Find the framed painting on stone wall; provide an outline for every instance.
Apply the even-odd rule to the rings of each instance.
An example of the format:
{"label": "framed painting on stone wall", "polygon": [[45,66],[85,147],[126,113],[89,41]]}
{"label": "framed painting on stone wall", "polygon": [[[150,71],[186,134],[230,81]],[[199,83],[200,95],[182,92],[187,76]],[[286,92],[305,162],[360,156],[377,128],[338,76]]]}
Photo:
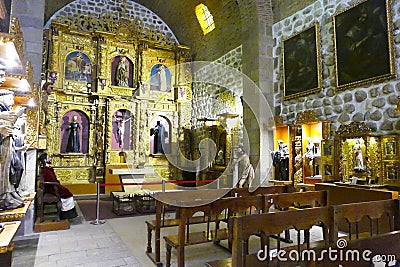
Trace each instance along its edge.
{"label": "framed painting on stone wall", "polygon": [[9,33],[11,14],[11,0],[0,0],[0,32],[5,33]]}
{"label": "framed painting on stone wall", "polygon": [[283,63],[284,97],[285,100],[317,92],[321,89],[322,78],[321,75],[320,52],[320,45],[319,24],[316,23],[300,32],[284,40],[283,41]]}
{"label": "framed painting on stone wall", "polygon": [[337,88],[341,90],[352,87],[395,77],[395,72],[393,52],[392,27],[390,9],[390,0],[367,0],[351,6],[350,7],[335,14],[333,18],[334,25],[335,47],[335,59],[336,81]]}

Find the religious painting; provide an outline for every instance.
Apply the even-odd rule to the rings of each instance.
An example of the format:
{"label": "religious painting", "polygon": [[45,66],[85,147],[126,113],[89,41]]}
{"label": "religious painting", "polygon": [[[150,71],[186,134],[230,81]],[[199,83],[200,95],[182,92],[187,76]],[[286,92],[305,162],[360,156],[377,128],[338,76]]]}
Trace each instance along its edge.
{"label": "religious painting", "polygon": [[165,65],[161,64],[157,64],[152,67],[151,71],[150,86],[150,90],[152,90],[164,92],[170,92],[171,90],[171,75],[170,71]]}
{"label": "religious painting", "polygon": [[13,0],[0,0],[0,32],[5,33],[9,33],[11,16],[11,1]]}
{"label": "religious painting", "polygon": [[132,116],[130,111],[125,109],[120,109],[115,111],[112,117],[112,131],[111,150],[131,150],[131,134]]}
{"label": "religious painting", "polygon": [[290,99],[301,96],[317,92],[321,89],[321,80],[320,47],[319,24],[317,23],[295,35],[283,40],[283,66],[284,88],[284,99]]}
{"label": "religious painting", "polygon": [[398,172],[399,170],[398,165],[399,167],[398,163],[394,162],[389,162],[384,165],[384,168],[386,181],[391,182],[398,180],[399,176]]}
{"label": "religious painting", "polygon": [[385,154],[387,155],[391,155],[389,156],[394,155],[392,156],[396,155],[396,143],[392,141],[390,141],[385,144]]}
{"label": "religious painting", "polygon": [[81,82],[91,83],[92,81],[92,67],[91,62],[87,55],[86,54],[81,52],[75,51],[76,52],[69,53],[66,58],[65,73],[65,79],[70,80]]}
{"label": "religious painting", "polygon": [[133,86],[134,69],[134,65],[130,59],[127,57],[122,55],[114,58],[113,57],[112,64],[112,85],[122,87],[128,87],[132,88]]}
{"label": "religious painting", "polygon": [[334,15],[335,56],[336,76],[337,89],[344,89],[355,86],[383,80],[394,77],[395,75],[393,54],[391,16],[389,13],[390,7],[389,0],[366,0]]}
{"label": "religious painting", "polygon": [[89,122],[88,118],[85,113],[77,110],[70,110],[62,116],[62,121],[60,129],[61,131],[61,136],[60,153],[64,153],[87,154],[88,152],[89,126]]}
{"label": "religious painting", "polygon": [[383,156],[385,160],[396,159],[398,158],[398,154],[397,137],[395,136],[384,136],[382,139],[382,156]]}

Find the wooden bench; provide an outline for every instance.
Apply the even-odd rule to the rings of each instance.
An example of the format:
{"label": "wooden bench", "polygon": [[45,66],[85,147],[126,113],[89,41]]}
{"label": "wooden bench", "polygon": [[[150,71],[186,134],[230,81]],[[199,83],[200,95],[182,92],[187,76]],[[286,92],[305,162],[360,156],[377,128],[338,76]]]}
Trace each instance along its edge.
{"label": "wooden bench", "polygon": [[[180,220],[178,228],[178,235],[173,235],[165,236],[164,239],[166,243],[166,266],[169,267],[171,260],[171,249],[174,248],[177,250],[178,264],[179,267],[184,267],[184,247],[186,246],[210,242],[218,243],[219,241],[229,239],[231,235],[230,236],[229,226],[225,228],[220,228],[220,221],[224,221],[228,220],[230,216],[241,214],[241,215],[249,213],[260,213],[264,211],[264,196],[247,196],[245,197],[235,197],[223,198],[211,203],[211,204],[198,207],[179,207],[180,213]],[[207,222],[205,231],[197,232],[189,232],[189,221],[191,217],[199,211],[203,212],[207,218],[216,218],[214,230],[210,230],[211,219],[208,219]],[[218,219],[221,215],[225,218],[221,220]]]}
{"label": "wooden bench", "polygon": [[[284,211],[291,209],[298,209],[327,206],[327,191],[309,191],[305,192],[284,193],[265,196],[265,204],[266,210],[270,210],[271,206],[274,205],[274,210]],[[284,231],[285,235],[282,241],[289,243],[293,243],[290,238],[289,229]]]}
{"label": "wooden bench", "polygon": [[[270,255],[271,247],[269,243],[269,237],[273,235],[278,236],[277,243],[277,251],[281,250],[281,244],[279,234],[289,228],[295,228],[297,231],[297,246],[290,248],[300,253],[303,249],[311,247],[310,236],[309,232],[313,225],[320,225],[322,222],[325,226],[323,231],[327,231],[324,236],[328,236],[327,229],[331,228],[331,213],[328,207],[317,208],[298,210],[291,210],[283,212],[259,214],[260,215],[251,215],[233,218],[233,227],[232,266],[238,267],[251,266],[266,266],[267,263],[258,259],[256,254],[247,255],[248,240],[251,235],[260,234],[266,238],[266,244],[264,248],[264,253],[269,253],[265,255]],[[304,247],[300,242],[300,231],[304,231]],[[329,238],[323,241],[322,245],[329,245]],[[221,266],[219,265],[209,264],[208,266]],[[270,261],[269,257],[266,257],[266,262]]]}
{"label": "wooden bench", "polygon": [[[370,236],[377,235],[400,229],[399,212],[399,200],[381,200],[379,201],[374,201],[346,204],[333,206],[333,213],[334,223],[333,232],[334,242],[338,241],[340,228],[339,225],[343,223],[347,225],[347,231],[349,240],[367,235]],[[360,227],[362,223],[370,227]]]}
{"label": "wooden bench", "polygon": [[[151,260],[158,266],[162,266],[160,248],[160,242],[161,228],[176,227],[179,225],[179,210],[177,211],[176,218],[165,218],[165,206],[175,201],[177,203],[190,199],[205,199],[209,192],[213,195],[219,194],[225,197],[260,195],[280,193],[288,192],[288,186],[271,186],[269,187],[258,187],[255,191],[251,192],[246,188],[222,189],[220,191],[214,190],[200,190],[186,191],[164,192],[157,192],[154,196],[156,200],[156,217],[154,220],[146,221],[147,229],[147,242],[146,253]],[[197,224],[206,223],[208,218],[201,216],[194,216],[189,219],[189,224]],[[154,230],[154,240],[155,250],[153,254],[152,241],[152,233]],[[160,201],[160,199],[174,200],[172,201]],[[217,217],[211,217],[210,220],[215,221]],[[208,202],[215,200],[211,198]]]}
{"label": "wooden bench", "polygon": [[[398,232],[391,232],[400,229],[399,208],[399,200],[382,200],[375,201],[355,203],[324,207],[324,209],[328,209],[328,215],[321,213],[322,216],[320,221],[324,223],[324,241],[330,240],[329,244],[325,241],[323,244],[317,243],[316,248],[312,248],[316,255],[322,255],[322,250],[328,250],[328,245],[333,249],[342,242],[348,242],[349,245],[344,247],[347,251],[353,248],[373,249],[374,255],[380,254],[383,255],[393,254],[391,247],[393,242],[398,241],[399,236]],[[249,233],[260,232],[268,234],[276,230],[276,227],[289,227],[292,222],[295,229],[303,229],[293,221],[296,217],[301,225],[306,225],[314,220],[318,226],[318,219],[309,212],[321,210],[323,208],[314,208],[310,209],[298,210],[296,214],[291,211],[275,213],[282,218],[275,217],[275,222],[266,216],[270,214],[245,216],[233,219],[233,251],[231,259],[225,259],[208,263],[205,265],[214,267],[221,266],[265,266],[265,263],[261,263],[255,255],[246,255],[246,244]],[[301,262],[301,266],[339,266],[338,264],[334,265],[328,265],[328,260],[324,259],[319,262],[315,261],[305,262]],[[344,220],[349,225],[348,230],[348,236],[342,237],[339,241],[339,224]],[[369,220],[370,229],[365,235],[358,226],[363,219]],[[354,262],[344,264],[344,260],[338,262],[346,266],[366,266],[366,263],[361,264]],[[385,239],[381,237],[383,232],[383,235],[391,238],[384,246],[383,244]],[[396,259],[399,259],[400,249],[395,254]],[[298,239],[297,248],[299,252],[301,247]],[[286,262],[280,262],[280,266],[286,266]],[[305,240],[309,239],[307,232],[305,232]],[[310,247],[310,244],[306,244],[306,248]],[[372,245],[375,240],[377,245]],[[278,239],[278,251],[280,245]],[[399,247],[400,245],[398,244],[393,247]],[[383,224],[386,220],[387,225]],[[377,249],[378,244],[381,247]],[[329,236],[325,235],[329,232]]]}

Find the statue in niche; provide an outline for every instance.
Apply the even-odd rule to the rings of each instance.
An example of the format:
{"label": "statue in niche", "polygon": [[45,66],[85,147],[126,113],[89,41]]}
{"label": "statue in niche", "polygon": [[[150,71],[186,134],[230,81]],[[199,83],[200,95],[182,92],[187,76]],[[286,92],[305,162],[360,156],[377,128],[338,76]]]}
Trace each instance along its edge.
{"label": "statue in niche", "polygon": [[354,170],[357,172],[361,172],[365,170],[364,166],[363,157],[362,147],[360,139],[357,139],[355,144],[354,147],[354,155],[355,165]]}
{"label": "statue in niche", "polygon": [[277,175],[277,180],[280,180],[285,181],[289,180],[289,150],[287,146],[282,140],[278,140],[278,149],[272,152],[273,161],[273,165],[277,168],[278,168]]}
{"label": "statue in niche", "polygon": [[70,133],[68,139],[67,147],[66,148],[66,152],[76,153],[80,153],[80,142],[79,131],[81,127],[80,126],[77,120],[78,120],[78,116],[76,115],[75,114],[72,118],[72,122],[71,122],[66,130],[71,132]]}
{"label": "statue in niche", "polygon": [[308,138],[308,143],[306,147],[306,151],[305,155],[307,160],[307,165],[311,175],[313,177],[317,175],[319,175],[319,166],[317,163],[317,157],[321,156],[320,155],[318,148],[311,138]]}
{"label": "statue in niche", "polygon": [[127,60],[124,56],[121,57],[116,70],[116,85],[118,86],[125,87],[129,87],[129,72],[128,67]]}
{"label": "statue in niche", "polygon": [[126,123],[132,119],[129,115],[128,118],[126,112],[118,111],[114,114],[113,129],[113,135],[116,142],[118,144],[118,148],[123,149],[125,148],[125,137]]}
{"label": "statue in niche", "polygon": [[166,135],[164,127],[159,120],[158,122],[157,120],[157,125],[153,128],[150,129],[150,135],[154,135],[154,150],[155,154],[164,154],[164,150],[165,142]]}
{"label": "statue in niche", "polygon": [[159,82],[159,87],[160,91],[165,92],[168,90],[167,85],[166,73],[164,65],[160,64],[157,70],[157,78]]}

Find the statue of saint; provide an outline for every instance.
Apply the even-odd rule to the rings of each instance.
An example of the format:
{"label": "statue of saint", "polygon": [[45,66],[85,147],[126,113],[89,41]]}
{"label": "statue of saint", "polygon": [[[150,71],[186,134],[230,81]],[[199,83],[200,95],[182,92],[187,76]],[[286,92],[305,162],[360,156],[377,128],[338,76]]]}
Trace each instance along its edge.
{"label": "statue of saint", "polygon": [[116,70],[116,85],[118,86],[125,87],[129,87],[129,78],[128,65],[125,57],[121,57]]}
{"label": "statue of saint", "polygon": [[25,108],[19,108],[15,111],[13,110],[14,100],[14,92],[7,90],[0,90],[0,170],[0,208],[5,210],[18,208],[24,206],[24,200],[16,191],[19,185],[24,169],[17,156],[17,148],[14,139],[19,134],[13,129],[17,126],[16,121],[24,114]]}
{"label": "statue of saint", "polygon": [[70,132],[66,149],[66,152],[79,153],[80,153],[80,144],[79,129],[81,128],[77,120],[78,119],[77,115],[74,115],[71,122],[66,130]]}
{"label": "statue of saint", "polygon": [[255,175],[254,169],[250,161],[250,159],[246,152],[244,150],[242,146],[238,147],[237,156],[238,156],[237,160],[238,166],[238,173],[239,177],[238,187],[241,188],[246,188],[251,187],[252,183],[254,179]]}
{"label": "statue of saint", "polygon": [[354,146],[354,153],[355,165],[354,170],[357,171],[362,171],[364,170],[363,155],[361,143],[359,138],[358,140],[357,138],[356,143]]}
{"label": "statue of saint", "polygon": [[163,92],[166,92],[168,90],[167,85],[166,73],[164,65],[160,64],[157,70],[157,76],[159,83],[159,90]]}
{"label": "statue of saint", "polygon": [[308,143],[306,147],[305,158],[306,156],[308,169],[309,170],[312,177],[316,176],[314,175],[319,175],[319,166],[317,163],[317,157],[320,157],[320,154],[318,149],[316,145],[311,138],[308,138]]}
{"label": "statue of saint", "polygon": [[285,181],[289,180],[289,150],[287,146],[282,140],[278,140],[278,149],[272,152],[273,162],[273,166],[274,166],[279,169],[277,171],[277,175],[276,179]]}
{"label": "statue of saint", "polygon": [[155,154],[164,154],[165,136],[165,130],[163,126],[160,122],[161,121],[157,121],[157,124],[154,129],[153,127],[150,132],[150,135],[154,135],[154,150]]}

